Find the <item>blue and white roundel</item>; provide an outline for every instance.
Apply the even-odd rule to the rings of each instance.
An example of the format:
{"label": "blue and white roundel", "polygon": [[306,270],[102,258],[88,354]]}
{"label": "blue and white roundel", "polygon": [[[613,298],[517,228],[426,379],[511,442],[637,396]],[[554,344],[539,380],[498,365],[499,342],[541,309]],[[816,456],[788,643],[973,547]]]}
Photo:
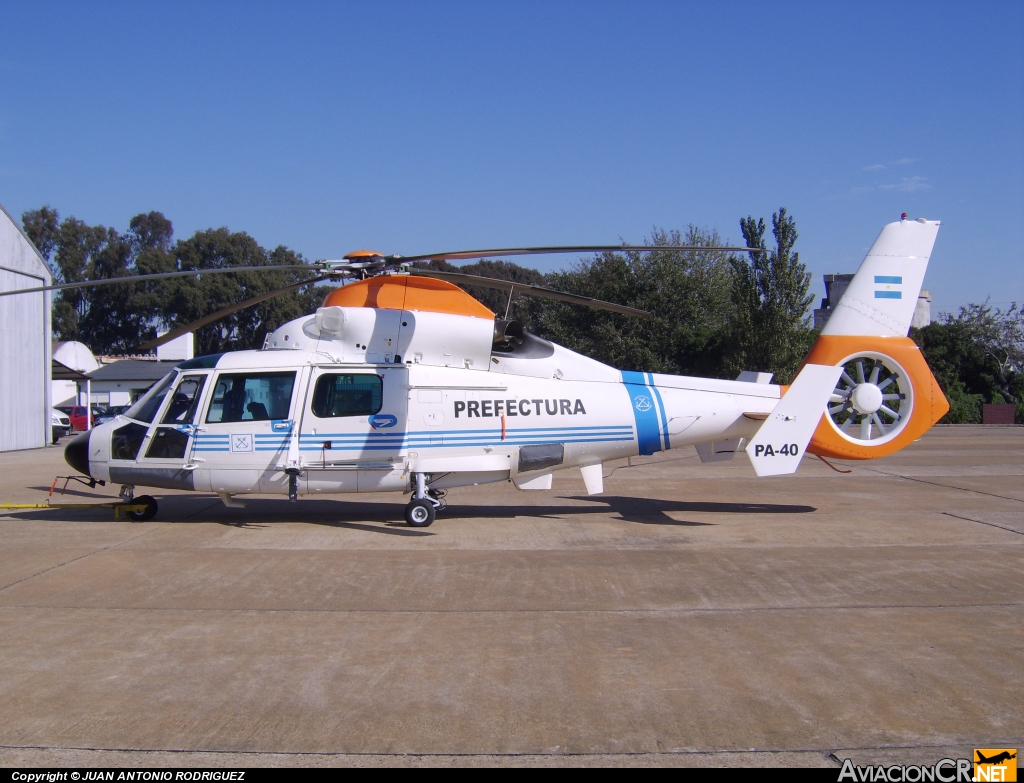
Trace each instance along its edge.
{"label": "blue and white roundel", "polygon": [[637,410],[641,412],[646,412],[652,409],[652,401],[647,395],[639,395],[634,398],[634,404]]}

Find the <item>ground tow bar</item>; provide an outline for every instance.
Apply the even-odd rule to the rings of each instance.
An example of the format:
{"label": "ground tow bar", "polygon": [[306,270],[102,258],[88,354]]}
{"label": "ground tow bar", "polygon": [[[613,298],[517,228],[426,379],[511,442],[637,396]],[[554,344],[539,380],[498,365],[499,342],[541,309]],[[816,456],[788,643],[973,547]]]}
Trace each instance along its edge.
{"label": "ground tow bar", "polygon": [[53,504],[47,501],[43,503],[0,503],[0,509],[19,510],[64,509],[113,509],[115,519],[120,519],[122,512],[133,518],[140,518],[151,508],[147,502],[123,502],[119,501],[104,503],[67,503]]}
{"label": "ground tow bar", "polygon": [[[145,521],[155,516],[158,508],[156,500],[148,496],[134,498],[130,488],[122,488],[121,500],[99,503],[64,503],[54,504],[49,501],[49,496],[45,503],[0,503],[0,509],[19,510],[73,509],[113,509],[115,520],[120,519],[122,512],[135,521]],[[65,479],[64,484],[60,491],[61,496],[65,492],[70,481],[76,481],[92,488],[99,484],[104,486],[105,482],[81,476],[56,476],[48,493],[52,496],[60,479]]]}

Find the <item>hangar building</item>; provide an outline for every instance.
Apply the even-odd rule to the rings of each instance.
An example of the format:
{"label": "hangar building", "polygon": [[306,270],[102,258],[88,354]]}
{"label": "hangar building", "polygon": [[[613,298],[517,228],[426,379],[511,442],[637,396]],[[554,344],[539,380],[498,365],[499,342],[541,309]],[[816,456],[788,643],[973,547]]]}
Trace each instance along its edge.
{"label": "hangar building", "polygon": [[[15,296],[0,296],[0,451],[43,447],[50,443],[51,417],[51,307],[49,291]],[[0,291],[52,285],[52,278],[42,256],[8,212],[0,205]]]}

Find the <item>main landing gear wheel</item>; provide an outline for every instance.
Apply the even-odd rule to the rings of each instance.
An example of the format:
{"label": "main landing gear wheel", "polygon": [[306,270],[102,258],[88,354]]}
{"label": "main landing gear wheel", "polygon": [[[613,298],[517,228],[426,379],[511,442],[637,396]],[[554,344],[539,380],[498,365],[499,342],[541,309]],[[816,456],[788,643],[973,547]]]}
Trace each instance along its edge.
{"label": "main landing gear wheel", "polygon": [[828,413],[831,423],[844,438],[860,445],[876,445],[892,439],[909,421],[913,405],[913,387],[905,370],[891,358],[882,354],[864,353],[848,358],[844,363],[844,371],[829,403]]}
{"label": "main landing gear wheel", "polygon": [[134,521],[140,522],[149,520],[155,517],[158,511],[158,503],[152,496],[140,496],[129,501],[134,505],[144,504],[147,507],[141,511],[135,512],[128,512],[128,516]]}
{"label": "main landing gear wheel", "polygon": [[406,507],[405,512],[405,516],[407,524],[413,527],[428,527],[434,522],[436,515],[435,509],[433,504],[426,500],[412,500]]}

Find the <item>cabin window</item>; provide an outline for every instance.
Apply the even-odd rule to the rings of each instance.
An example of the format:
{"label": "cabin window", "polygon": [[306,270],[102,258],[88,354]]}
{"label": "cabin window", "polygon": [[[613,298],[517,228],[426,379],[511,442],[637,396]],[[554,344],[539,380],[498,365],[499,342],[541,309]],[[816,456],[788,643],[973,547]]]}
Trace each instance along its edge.
{"label": "cabin window", "polygon": [[265,372],[221,374],[217,378],[206,421],[210,423],[280,420],[288,418],[295,378],[295,372]]}
{"label": "cabin window", "polygon": [[382,380],[379,376],[367,374],[322,374],[317,380],[313,395],[311,409],[314,415],[322,418],[374,415],[381,410],[383,397]]}

